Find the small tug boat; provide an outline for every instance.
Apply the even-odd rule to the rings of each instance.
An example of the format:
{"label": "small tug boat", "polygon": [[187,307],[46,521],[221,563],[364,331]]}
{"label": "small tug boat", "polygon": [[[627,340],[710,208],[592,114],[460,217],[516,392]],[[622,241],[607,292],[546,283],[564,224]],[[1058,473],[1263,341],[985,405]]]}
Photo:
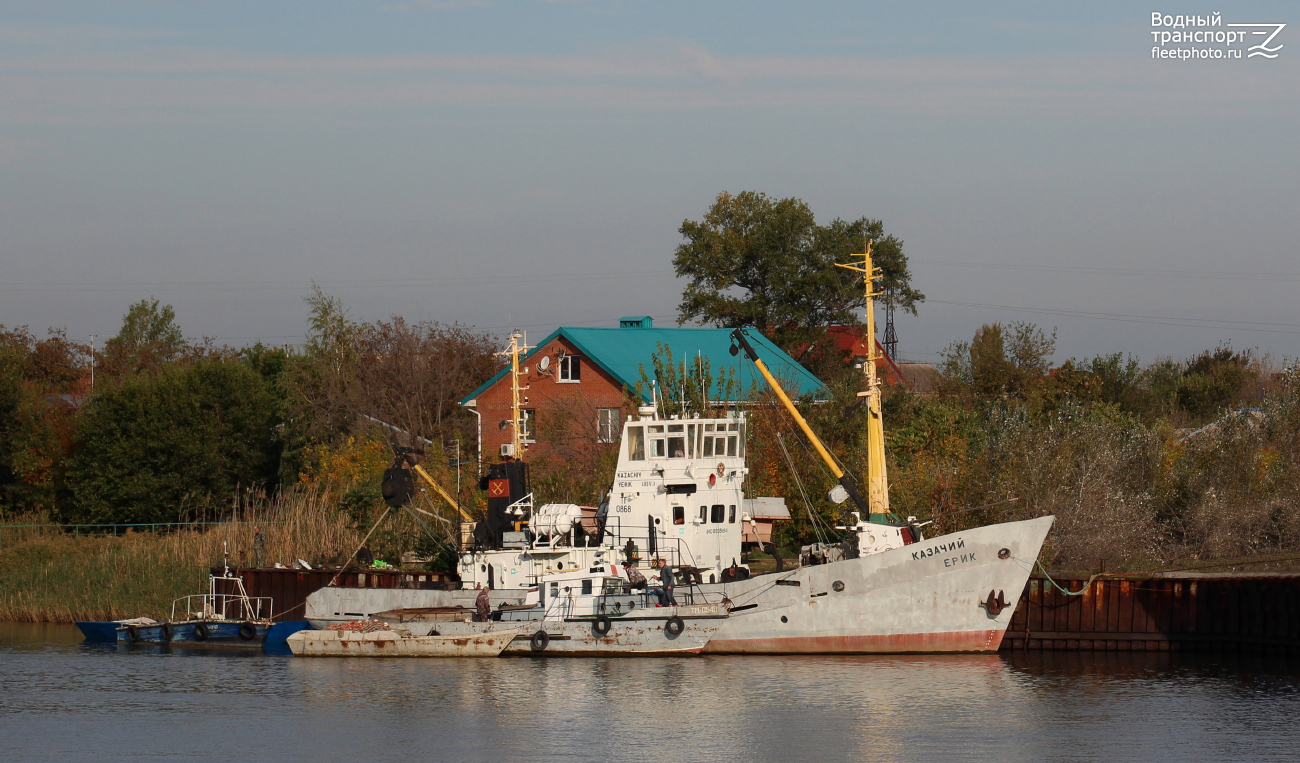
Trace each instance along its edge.
{"label": "small tug boat", "polygon": [[[712,603],[690,584],[677,587],[673,598],[683,600],[679,605],[658,605],[655,594],[633,591],[615,563],[586,569],[545,575],[538,587],[528,590],[523,606],[503,606],[492,615],[500,625],[518,627],[522,632],[503,652],[507,655],[602,656],[683,656],[699,654],[729,616],[727,604],[720,596]],[[480,624],[461,621],[436,623],[434,632],[444,635],[467,633]]]}
{"label": "small tug boat", "polygon": [[320,630],[301,631],[288,637],[288,646],[295,656],[425,656],[429,657],[518,655],[589,656],[686,656],[699,654],[729,616],[727,604],[720,596],[712,603],[690,583],[674,589],[673,598],[682,602],[660,606],[657,594],[632,591],[616,564],[546,575],[539,586],[527,590],[522,605],[501,605],[487,621],[474,621],[474,610],[460,606],[394,610],[373,614],[370,619],[328,624]]}
{"label": "small tug boat", "polygon": [[[168,644],[262,646],[272,625],[272,597],[248,597],[242,578],[230,574],[227,560],[221,575],[209,575],[209,593],[185,596],[173,601],[171,619],[163,623],[144,617],[115,621],[79,621],[75,623],[89,642],[134,644],[141,643]],[[307,623],[303,622],[296,627],[305,627]]]}

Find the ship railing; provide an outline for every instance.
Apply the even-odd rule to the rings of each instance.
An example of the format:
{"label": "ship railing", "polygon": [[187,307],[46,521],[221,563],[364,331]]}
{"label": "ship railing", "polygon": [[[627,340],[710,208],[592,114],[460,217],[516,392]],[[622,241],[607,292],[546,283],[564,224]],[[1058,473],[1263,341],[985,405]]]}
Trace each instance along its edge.
{"label": "ship railing", "polygon": [[272,618],[273,597],[251,597],[241,594],[208,593],[190,595],[176,599],[172,606],[171,621],[176,622],[186,620],[224,620],[235,621],[268,620]]}

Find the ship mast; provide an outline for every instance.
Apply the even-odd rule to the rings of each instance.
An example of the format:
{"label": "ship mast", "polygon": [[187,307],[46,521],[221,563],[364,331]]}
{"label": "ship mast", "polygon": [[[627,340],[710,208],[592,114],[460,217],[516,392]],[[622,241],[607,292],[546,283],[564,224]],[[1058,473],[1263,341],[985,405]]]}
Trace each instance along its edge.
{"label": "ship mast", "polygon": [[889,501],[885,459],[879,380],[877,376],[877,362],[881,356],[877,349],[874,312],[874,299],[882,293],[875,286],[875,281],[883,275],[881,269],[875,267],[871,256],[872,242],[867,240],[864,253],[849,255],[862,258],[862,263],[840,264],[836,266],[862,273],[864,283],[867,353],[863,366],[867,387],[857,395],[865,398],[868,411],[868,498],[870,514],[887,514],[889,510]]}
{"label": "ship mast", "polygon": [[[521,402],[527,402],[527,398],[521,398],[521,393],[529,389],[528,385],[521,385],[520,380],[521,375],[519,361],[521,353],[534,348],[526,346],[526,338],[515,329],[510,336],[510,343],[507,349],[496,355],[510,357],[511,366],[510,370],[512,397],[511,418],[508,423],[512,430],[513,451],[515,458],[522,459],[523,451],[526,446],[523,439],[523,414],[521,408]],[[520,343],[519,339],[524,339],[524,344]]]}

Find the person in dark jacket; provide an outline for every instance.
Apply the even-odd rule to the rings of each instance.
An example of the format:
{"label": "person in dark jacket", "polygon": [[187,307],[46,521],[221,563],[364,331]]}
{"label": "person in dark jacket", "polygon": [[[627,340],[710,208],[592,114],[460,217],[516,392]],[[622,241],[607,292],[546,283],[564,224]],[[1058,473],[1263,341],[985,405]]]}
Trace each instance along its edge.
{"label": "person in dark jacket", "polygon": [[491,608],[489,594],[487,589],[482,587],[480,583],[475,585],[479,588],[479,592],[476,598],[476,607],[478,620],[481,622],[486,622],[491,620]]}
{"label": "person in dark jacket", "polygon": [[659,596],[660,606],[677,606],[673,593],[675,585],[675,578],[671,567],[667,566],[663,559],[657,559],[655,565],[660,584],[650,592]]}

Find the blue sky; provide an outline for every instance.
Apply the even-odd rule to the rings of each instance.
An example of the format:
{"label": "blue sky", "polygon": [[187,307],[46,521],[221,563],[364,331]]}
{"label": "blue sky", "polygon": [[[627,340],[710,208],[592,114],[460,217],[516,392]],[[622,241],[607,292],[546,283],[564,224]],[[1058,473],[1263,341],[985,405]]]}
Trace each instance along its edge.
{"label": "blue sky", "polygon": [[305,329],[303,297],[314,279],[367,320],[394,314],[495,328],[517,323],[543,335],[560,324],[610,325],[623,314],[648,314],[671,324],[682,285],[670,273],[681,220],[700,216],[720,190],[803,197],[823,221],[869,215],[904,240],[925,305],[898,321],[901,356],[924,361],[987,321],[1028,320],[1059,329],[1057,360],[1103,352],[1182,356],[1225,342],[1282,356],[1300,356],[1300,318],[1292,295],[1299,280],[1300,18],[1293,3],[1242,3],[1223,11],[1225,23],[1287,23],[1276,60],[1152,60],[1151,11],[1213,13],[1213,7],[1038,3],[485,2],[194,3],[161,1],[73,3],[0,2],[0,324],[65,327],[75,336],[114,334],[128,303],[152,295],[174,305],[185,332],[234,343],[295,341]]}

